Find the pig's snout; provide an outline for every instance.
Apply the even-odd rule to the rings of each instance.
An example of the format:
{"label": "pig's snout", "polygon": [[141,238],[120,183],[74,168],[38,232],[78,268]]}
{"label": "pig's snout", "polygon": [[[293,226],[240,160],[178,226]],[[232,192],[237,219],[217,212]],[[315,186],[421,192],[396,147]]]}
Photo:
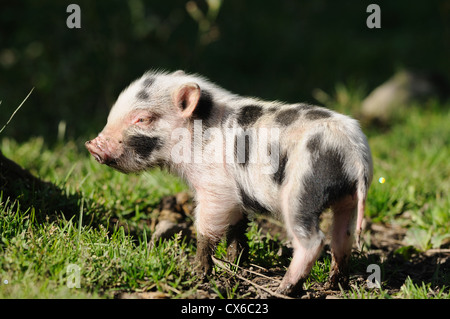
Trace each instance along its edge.
{"label": "pig's snout", "polygon": [[109,139],[105,139],[101,136],[99,136],[94,139],[86,142],[85,141],[85,145],[88,150],[100,164],[104,164],[108,165],[115,162],[110,141]]}
{"label": "pig's snout", "polygon": [[85,145],[88,150],[99,163],[104,164],[108,161],[109,157],[99,146],[96,142],[96,139],[85,142]]}

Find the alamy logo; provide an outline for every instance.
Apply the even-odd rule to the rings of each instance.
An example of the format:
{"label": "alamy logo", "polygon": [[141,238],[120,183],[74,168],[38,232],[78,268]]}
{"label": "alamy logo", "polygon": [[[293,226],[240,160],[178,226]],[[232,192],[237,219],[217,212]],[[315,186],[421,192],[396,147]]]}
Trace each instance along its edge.
{"label": "alamy logo", "polygon": [[371,289],[372,288],[381,288],[381,270],[379,265],[375,264],[369,264],[366,270],[367,273],[371,273],[372,274],[368,276],[367,281],[367,287]]}
{"label": "alamy logo", "polygon": [[66,24],[69,29],[72,29],[77,28],[77,29],[81,28],[81,10],[79,5],[75,4],[70,4],[69,6],[68,4],[66,11],[68,13],[72,13],[67,17],[66,21]]}
{"label": "alamy logo", "polygon": [[274,174],[278,170],[280,159],[280,130],[275,127],[267,128],[263,127],[257,128],[252,128],[244,130],[240,127],[227,128],[223,130],[217,127],[212,127],[204,129],[201,120],[194,120],[193,132],[185,128],[180,128],[173,130],[171,138],[175,143],[171,151],[171,158],[174,163],[210,163],[223,164],[227,163],[250,164],[257,164],[263,174]]}
{"label": "alamy logo", "polygon": [[371,4],[367,7],[366,11],[367,13],[371,13],[367,18],[366,23],[367,27],[371,29],[376,28],[381,28],[381,10],[379,5],[375,4]]}
{"label": "alamy logo", "polygon": [[81,286],[81,277],[80,273],[81,269],[78,265],[74,264],[69,264],[66,269],[66,272],[68,276],[67,278],[67,282],[66,284],[68,288],[80,288]]}

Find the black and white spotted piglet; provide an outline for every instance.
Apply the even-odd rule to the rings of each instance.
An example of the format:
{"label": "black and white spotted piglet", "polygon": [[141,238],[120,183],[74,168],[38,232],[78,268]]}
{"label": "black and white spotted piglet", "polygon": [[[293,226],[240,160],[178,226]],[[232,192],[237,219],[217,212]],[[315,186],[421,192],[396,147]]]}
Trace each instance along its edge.
{"label": "black and white spotted piglet", "polygon": [[197,258],[201,275],[211,271],[211,256],[216,245],[223,236],[227,236],[231,258],[248,249],[244,233],[247,225],[247,212],[268,212],[283,220],[294,249],[293,258],[277,292],[291,295],[299,293],[303,282],[324,245],[324,236],[319,228],[319,217],[324,210],[330,207],[333,211],[331,287],[336,287],[338,283],[345,284],[348,279],[347,269],[355,227],[359,237],[367,192],[372,179],[372,158],[366,138],[355,120],[324,108],[302,104],[287,105],[279,102],[267,102],[252,98],[235,95],[213,84],[202,77],[178,71],[174,73],[148,72],[122,92],[110,113],[105,128],[95,139],[86,142],[86,146],[96,160],[125,173],[143,171],[155,166],[165,167],[183,177],[194,190],[196,200]]}

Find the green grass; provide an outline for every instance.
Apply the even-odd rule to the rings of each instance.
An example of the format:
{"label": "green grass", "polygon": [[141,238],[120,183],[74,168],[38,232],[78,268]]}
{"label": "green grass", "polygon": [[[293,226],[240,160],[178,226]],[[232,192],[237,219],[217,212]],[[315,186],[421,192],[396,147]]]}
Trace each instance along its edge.
{"label": "green grass", "polygon": [[[146,231],[137,243],[131,236],[126,235],[123,227],[117,228],[110,234],[104,226],[93,227],[77,225],[71,220],[62,219],[57,222],[38,224],[34,221],[34,215],[20,210],[19,205],[6,203],[0,213],[0,228],[2,232],[1,258],[2,266],[0,278],[9,282],[1,286],[0,297],[50,298],[59,297],[69,298],[107,296],[112,297],[112,293],[117,290],[143,290],[155,288],[166,292],[174,298],[180,290],[188,295],[196,277],[191,277],[188,256],[193,248],[176,238],[150,249],[147,240]],[[79,266],[80,285],[83,289],[70,289],[70,265]]]}
{"label": "green grass", "polygon": [[[186,190],[187,186],[177,178],[157,169],[141,176],[124,175],[97,164],[87,153],[80,142],[66,141],[49,149],[42,138],[35,138],[20,144],[3,136],[0,148],[5,155],[29,170],[35,175],[56,185],[58,190],[36,194],[26,191],[16,199],[0,197],[0,298],[112,298],[117,291],[160,291],[171,297],[183,298],[194,294],[198,284],[192,265],[195,248],[194,243],[175,239],[150,248],[147,243],[151,237],[150,218],[161,197]],[[374,159],[374,181],[369,194],[366,216],[374,222],[400,225],[407,229],[405,241],[417,251],[424,251],[431,248],[447,247],[450,240],[450,202],[448,194],[450,189],[449,143],[450,131],[450,106],[439,106],[434,102],[422,108],[417,106],[402,114],[400,122],[387,130],[367,129]],[[429,282],[414,283],[408,278],[398,293],[389,295],[386,291],[370,290],[362,285],[343,292],[345,298],[449,298],[450,281],[436,289]],[[287,266],[288,260],[276,253],[280,247],[278,239],[263,233],[253,224],[249,231],[250,261],[264,267]],[[307,288],[314,282],[326,282],[330,261],[327,255],[316,263],[306,284]],[[238,292],[238,284],[220,292],[212,278],[211,287],[216,290],[219,297],[238,298],[247,296]],[[72,264],[79,267],[80,288],[68,288],[74,274],[69,271]],[[221,258],[226,251],[223,246],[217,253]],[[358,269],[357,262],[365,263],[357,258],[351,262]],[[378,182],[379,177],[384,177],[387,181],[382,184]]]}
{"label": "green grass", "polygon": [[[448,107],[439,110],[435,104],[413,108],[411,112],[404,112],[402,122],[383,134],[372,134],[370,141],[374,159],[374,181],[368,196],[368,215],[376,222],[395,223],[408,228],[407,242],[421,250],[440,247],[444,243],[450,241],[450,199],[448,195],[450,190],[450,168],[448,160],[450,156],[450,114]],[[377,180],[382,176],[387,180],[382,184]]]}
{"label": "green grass", "polygon": [[431,288],[431,283],[423,283],[417,284],[412,281],[410,277],[408,277],[400,288],[399,292],[391,295],[382,288],[380,289],[369,289],[363,286],[361,287],[351,287],[348,291],[340,290],[344,299],[391,299],[395,298],[400,299],[450,299],[450,295],[448,291],[448,287],[443,287],[437,290]]}

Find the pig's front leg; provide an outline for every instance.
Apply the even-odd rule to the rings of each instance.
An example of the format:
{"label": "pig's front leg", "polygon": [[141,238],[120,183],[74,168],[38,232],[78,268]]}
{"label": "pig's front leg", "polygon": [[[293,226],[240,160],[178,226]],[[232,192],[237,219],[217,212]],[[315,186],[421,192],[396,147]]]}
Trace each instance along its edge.
{"label": "pig's front leg", "polygon": [[212,259],[211,257],[214,252],[217,242],[214,238],[209,238],[206,236],[201,234],[197,234],[197,242],[196,265],[196,270],[198,275],[202,280],[206,278],[206,276],[210,274],[212,269]]}
{"label": "pig's front leg", "polygon": [[242,226],[239,222],[241,221],[242,215],[240,211],[236,209],[231,205],[226,205],[227,201],[217,201],[217,197],[214,199],[210,198],[206,201],[203,197],[198,203],[195,214],[197,234],[197,252],[196,256],[197,268],[197,274],[203,279],[212,272],[212,256],[217,245],[230,227],[230,225],[238,225]]}

